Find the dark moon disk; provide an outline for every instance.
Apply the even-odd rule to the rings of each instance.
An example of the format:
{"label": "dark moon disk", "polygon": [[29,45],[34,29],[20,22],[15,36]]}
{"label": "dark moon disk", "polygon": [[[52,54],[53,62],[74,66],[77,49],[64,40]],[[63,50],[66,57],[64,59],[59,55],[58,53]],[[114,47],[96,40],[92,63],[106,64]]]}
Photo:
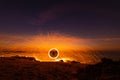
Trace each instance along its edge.
{"label": "dark moon disk", "polygon": [[55,59],[53,58],[57,58],[59,54],[58,50],[54,48],[52,49],[50,49],[48,53],[49,57]]}

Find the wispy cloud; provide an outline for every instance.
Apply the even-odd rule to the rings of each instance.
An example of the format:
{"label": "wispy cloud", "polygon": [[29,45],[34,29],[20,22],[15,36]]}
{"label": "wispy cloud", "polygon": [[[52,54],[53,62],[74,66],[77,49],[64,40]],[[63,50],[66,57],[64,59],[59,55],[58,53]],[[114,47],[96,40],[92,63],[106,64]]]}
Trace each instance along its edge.
{"label": "wispy cloud", "polygon": [[26,36],[22,35],[24,36],[20,35],[6,35],[8,34],[4,35],[5,34],[1,35],[0,36],[1,40],[0,41],[0,47],[3,48],[18,49],[34,49],[32,50],[41,49],[49,49],[55,47],[61,49],[82,49],[80,50],[87,48],[84,46],[88,46],[85,44],[89,41],[82,38],[78,38],[71,36],[70,36],[63,34],[63,35],[56,33],[57,34],[53,33],[55,34],[46,34],[48,35],[42,34],[37,35],[29,36],[31,35],[27,36],[29,35]]}
{"label": "wispy cloud", "polygon": [[40,25],[48,22],[56,19],[56,18],[60,18],[59,17],[63,15],[61,14],[63,14],[65,10],[64,5],[56,5],[42,12],[38,12],[40,13],[36,16],[38,17],[33,18],[31,22],[32,24],[36,25]]}
{"label": "wispy cloud", "polygon": [[91,38],[88,40],[96,40],[109,41],[115,41],[113,40],[117,41],[115,40],[120,40],[120,38],[113,38],[109,37],[111,38],[108,37],[104,38],[106,37],[102,38]]}
{"label": "wispy cloud", "polygon": [[[37,16],[35,17],[29,22],[35,25],[39,25],[44,24],[53,20],[55,20],[64,16],[69,15],[72,13],[76,12],[77,13],[81,11],[85,11],[83,10],[88,8],[86,8],[86,5],[80,5],[80,3],[76,3],[78,2],[74,3],[70,1],[67,1],[62,4],[53,5],[53,6],[48,8],[44,11],[37,12],[39,13],[35,15]],[[90,10],[95,7],[91,6],[90,7],[89,6]]]}
{"label": "wispy cloud", "polygon": [[51,34],[46,34],[48,35],[42,34],[30,36],[29,34],[29,36],[27,35],[28,36],[22,35],[12,35],[4,34],[0,34],[0,47],[1,47],[18,48],[16,49],[21,48],[31,48],[35,49],[36,47],[36,49],[45,48],[50,48],[55,47],[68,49],[72,48],[70,49],[78,49],[76,48],[80,49],[89,48],[87,47],[92,48],[99,49],[103,48],[101,49],[107,48],[107,49],[111,48],[109,49],[115,48],[113,49],[117,48],[117,50],[120,46],[119,47],[120,42],[120,38],[98,38],[94,39],[86,38],[88,39],[84,38],[70,36],[63,34],[63,35],[58,33],[55,33]]}

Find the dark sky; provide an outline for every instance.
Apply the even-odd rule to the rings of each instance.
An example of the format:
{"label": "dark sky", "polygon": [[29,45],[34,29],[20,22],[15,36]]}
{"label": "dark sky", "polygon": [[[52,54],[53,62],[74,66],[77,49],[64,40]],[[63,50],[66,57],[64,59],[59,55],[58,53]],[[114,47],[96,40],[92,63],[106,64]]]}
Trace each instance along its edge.
{"label": "dark sky", "polygon": [[106,1],[108,2],[102,1],[94,1],[94,2],[89,0],[89,1],[80,2],[80,0],[47,0],[30,0],[32,1],[26,0],[0,0],[0,33],[3,34],[18,34],[33,35],[41,33],[45,34],[49,32],[56,32],[68,34],[74,36],[88,38],[120,38],[120,7],[119,2],[115,1],[116,0],[110,1]]}

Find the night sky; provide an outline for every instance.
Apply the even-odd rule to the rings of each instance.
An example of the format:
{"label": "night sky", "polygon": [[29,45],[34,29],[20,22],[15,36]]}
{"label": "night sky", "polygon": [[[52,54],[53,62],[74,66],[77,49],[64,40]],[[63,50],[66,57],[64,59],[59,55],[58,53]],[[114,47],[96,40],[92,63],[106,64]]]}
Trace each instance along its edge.
{"label": "night sky", "polygon": [[[87,0],[84,1],[76,0],[34,0],[30,1],[26,0],[1,0],[0,3],[0,48],[7,46],[13,47],[23,46],[22,44],[36,48],[46,46],[50,48],[55,47],[59,47],[60,48],[61,46],[65,48],[67,47],[76,48],[76,47],[83,48],[82,46],[86,46],[86,45],[94,49],[98,49],[116,50],[120,50],[120,6],[118,1],[117,0],[109,1],[93,1]],[[111,54],[118,57],[118,53],[114,55],[112,52]],[[50,34],[49,37],[46,35]],[[38,35],[42,35],[43,36],[38,36]]]}
{"label": "night sky", "polygon": [[120,6],[118,2],[114,1],[106,1],[108,2],[102,1],[87,1],[81,2],[78,0],[53,0],[47,0],[49,1],[44,0],[34,1],[36,0],[31,1],[23,0],[1,0],[0,3],[0,33],[11,34],[25,34],[29,35],[41,33],[56,32],[64,33],[69,34],[75,36],[87,38],[112,38],[119,38],[120,36],[120,14]]}

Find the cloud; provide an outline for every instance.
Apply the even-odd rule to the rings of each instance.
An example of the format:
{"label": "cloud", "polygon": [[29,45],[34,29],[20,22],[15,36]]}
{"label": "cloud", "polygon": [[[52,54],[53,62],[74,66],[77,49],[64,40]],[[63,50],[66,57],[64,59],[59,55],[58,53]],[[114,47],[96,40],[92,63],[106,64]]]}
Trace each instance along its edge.
{"label": "cloud", "polygon": [[46,10],[42,12],[40,11],[38,15],[36,15],[38,16],[34,18],[31,22],[32,24],[36,25],[40,25],[48,22],[56,19],[57,18],[58,18],[63,15],[64,11],[65,11],[64,6],[65,5],[56,5],[52,7],[47,10]]}
{"label": "cloud", "polygon": [[39,49],[48,49],[53,48],[57,47],[55,48],[68,49],[79,49],[83,50],[88,48],[101,49],[113,49],[114,48],[118,49],[119,47],[120,42],[120,38],[94,38],[96,39],[86,38],[88,39],[84,38],[76,37],[64,34],[56,33],[52,33],[48,34],[44,34],[32,35],[33,36],[29,35],[16,35],[4,34],[0,34],[0,47],[4,47],[3,48],[7,47],[12,49],[13,48],[20,49],[24,48]]}
{"label": "cloud", "polygon": [[104,41],[115,41],[120,40],[120,38],[111,38],[107,37],[109,38],[105,37],[107,38],[103,37],[105,38],[92,38],[94,39],[90,38],[89,40],[97,40],[101,41],[99,40]]}
{"label": "cloud", "polygon": [[0,47],[1,47],[18,48],[16,49],[21,48],[27,48],[38,49],[42,49],[42,48],[46,49],[55,47],[63,49],[77,48],[78,47],[84,46],[87,41],[88,40],[81,39],[83,38],[77,38],[72,36],[64,35],[66,34],[60,35],[62,34],[57,34],[53,33],[55,34],[46,34],[48,35],[43,34],[30,36],[29,34],[29,36],[27,35],[28,36],[22,35],[10,35],[6,34],[0,35]]}
{"label": "cloud", "polygon": [[[68,1],[65,2],[61,4],[54,5],[51,7],[50,7],[44,11],[37,12],[39,13],[36,15],[37,16],[33,18],[35,19],[32,19],[31,23],[35,25],[40,25],[44,24],[53,20],[55,20],[62,17],[69,15],[72,13],[72,14],[77,13],[78,15],[78,12],[82,12],[87,9],[88,10],[90,9],[90,10],[95,7],[92,6],[88,7],[86,7],[86,5],[81,5],[80,3],[74,2],[75,3]],[[90,8],[88,9],[86,8]]]}

